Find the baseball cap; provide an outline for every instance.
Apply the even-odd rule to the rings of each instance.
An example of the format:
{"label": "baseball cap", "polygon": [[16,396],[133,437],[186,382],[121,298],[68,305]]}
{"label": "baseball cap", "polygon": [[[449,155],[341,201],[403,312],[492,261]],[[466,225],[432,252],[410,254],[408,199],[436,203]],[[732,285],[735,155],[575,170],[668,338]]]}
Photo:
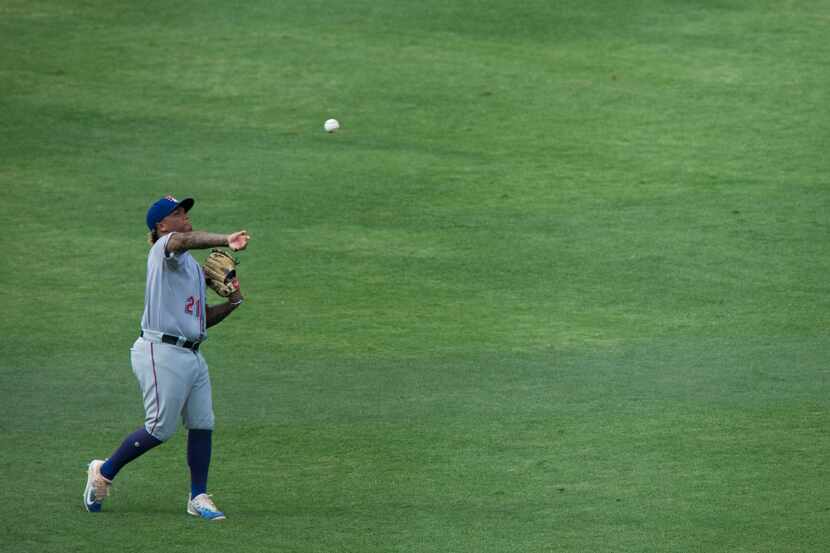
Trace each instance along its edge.
{"label": "baseball cap", "polygon": [[170,194],[160,199],[151,205],[147,213],[146,221],[148,228],[152,231],[159,222],[179,207],[183,207],[186,212],[192,208],[195,202],[194,198],[186,198],[180,202]]}

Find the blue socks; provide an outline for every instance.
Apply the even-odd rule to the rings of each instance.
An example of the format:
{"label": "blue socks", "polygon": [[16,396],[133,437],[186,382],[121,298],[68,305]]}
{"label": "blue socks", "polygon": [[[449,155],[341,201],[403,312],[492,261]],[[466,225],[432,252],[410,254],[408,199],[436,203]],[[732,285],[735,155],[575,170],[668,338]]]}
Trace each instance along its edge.
{"label": "blue socks", "polygon": [[206,493],[208,473],[212,449],[212,430],[191,429],[188,431],[187,452],[187,461],[191,471],[191,499],[201,494]]}
{"label": "blue socks", "polygon": [[113,480],[122,467],[145,453],[151,449],[161,444],[162,442],[148,433],[144,427],[141,427],[126,438],[119,447],[101,467],[101,474],[109,480]]}
{"label": "blue socks", "polygon": [[[187,460],[191,473],[191,498],[206,492],[209,466],[212,450],[212,430],[190,429],[188,433],[187,446]],[[101,474],[109,480],[113,480],[122,467],[163,442],[152,436],[142,427],[128,436],[119,447],[101,467]]]}

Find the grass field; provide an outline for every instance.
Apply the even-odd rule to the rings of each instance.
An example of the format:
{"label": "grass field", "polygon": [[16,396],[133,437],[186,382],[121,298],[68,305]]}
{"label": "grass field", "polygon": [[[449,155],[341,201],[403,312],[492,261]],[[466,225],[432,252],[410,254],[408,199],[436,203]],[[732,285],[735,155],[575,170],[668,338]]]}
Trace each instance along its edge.
{"label": "grass field", "polygon": [[[830,1],[578,1],[508,0],[161,2],[4,0],[0,5],[0,210],[7,309],[0,321],[0,551],[12,553],[110,551],[355,552],[830,552],[830,223],[830,40]],[[248,302],[215,330],[203,350],[211,368],[217,418],[210,488],[229,520],[212,526],[187,516],[184,432],[123,470],[101,516],[85,513],[81,503],[87,461],[109,454],[143,419],[142,403],[129,363],[129,349],[139,330],[147,249],[144,222],[148,205],[164,193],[195,197],[194,227],[222,233],[247,228],[254,238],[239,267]],[[343,131],[326,135],[321,126],[329,116],[341,120]]]}

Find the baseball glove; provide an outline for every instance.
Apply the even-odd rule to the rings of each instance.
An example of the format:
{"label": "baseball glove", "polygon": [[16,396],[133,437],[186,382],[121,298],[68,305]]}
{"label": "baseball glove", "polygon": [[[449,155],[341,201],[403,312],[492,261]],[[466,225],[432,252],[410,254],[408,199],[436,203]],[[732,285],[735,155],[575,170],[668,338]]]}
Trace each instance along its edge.
{"label": "baseball glove", "polygon": [[221,249],[213,249],[205,261],[203,268],[205,276],[206,284],[222,297],[227,297],[239,289],[239,285],[236,272],[236,267],[240,262]]}

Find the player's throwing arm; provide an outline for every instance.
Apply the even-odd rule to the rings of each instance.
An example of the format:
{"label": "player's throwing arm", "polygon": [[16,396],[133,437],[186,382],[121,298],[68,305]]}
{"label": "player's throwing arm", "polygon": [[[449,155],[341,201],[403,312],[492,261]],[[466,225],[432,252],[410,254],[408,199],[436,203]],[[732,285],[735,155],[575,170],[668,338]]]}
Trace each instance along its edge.
{"label": "player's throwing arm", "polygon": [[192,249],[202,249],[225,246],[229,247],[234,251],[240,251],[245,249],[251,237],[246,230],[242,230],[227,235],[196,231],[177,233],[171,236],[166,249],[170,253],[179,252]]}

